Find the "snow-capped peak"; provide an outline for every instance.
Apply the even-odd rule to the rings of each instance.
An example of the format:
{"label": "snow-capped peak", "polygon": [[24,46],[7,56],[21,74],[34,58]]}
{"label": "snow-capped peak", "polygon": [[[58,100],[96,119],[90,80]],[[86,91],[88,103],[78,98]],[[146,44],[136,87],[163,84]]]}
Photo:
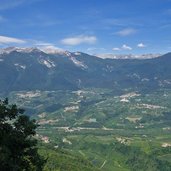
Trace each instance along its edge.
{"label": "snow-capped peak", "polygon": [[142,54],[138,55],[130,54],[96,54],[94,55],[100,58],[107,59],[105,58],[112,59],[148,59],[160,57],[162,54]]}
{"label": "snow-capped peak", "polygon": [[61,55],[66,56],[71,58],[72,57],[72,53],[66,50],[64,50],[60,48],[53,46],[47,46],[43,47],[39,47],[40,50],[47,54],[56,55]]}
{"label": "snow-capped peak", "polygon": [[15,51],[18,52],[25,53],[29,53],[37,51],[41,51],[35,47],[28,48],[16,47],[9,47],[7,48],[1,48],[0,50],[0,54],[8,54]]}
{"label": "snow-capped peak", "polygon": [[47,54],[63,54],[65,51],[63,49],[55,47],[56,46],[46,46],[44,47],[39,47],[40,50]]}
{"label": "snow-capped peak", "polygon": [[1,48],[0,50],[0,54],[4,54],[4,53],[8,54],[11,53],[11,52],[16,50],[18,48],[16,47],[10,47],[6,48]]}

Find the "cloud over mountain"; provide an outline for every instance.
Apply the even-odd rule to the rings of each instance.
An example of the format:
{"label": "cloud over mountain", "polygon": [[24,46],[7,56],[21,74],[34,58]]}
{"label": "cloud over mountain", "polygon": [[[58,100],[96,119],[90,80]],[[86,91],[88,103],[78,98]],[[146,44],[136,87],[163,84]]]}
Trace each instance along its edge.
{"label": "cloud over mountain", "polygon": [[21,44],[22,43],[27,43],[25,42],[27,41],[16,38],[4,36],[0,36],[0,44],[4,44],[13,43],[17,43]]}
{"label": "cloud over mountain", "polygon": [[81,44],[92,44],[96,43],[97,39],[95,36],[88,36],[80,35],[78,36],[65,38],[62,40],[61,41],[62,44],[67,45],[73,46]]}

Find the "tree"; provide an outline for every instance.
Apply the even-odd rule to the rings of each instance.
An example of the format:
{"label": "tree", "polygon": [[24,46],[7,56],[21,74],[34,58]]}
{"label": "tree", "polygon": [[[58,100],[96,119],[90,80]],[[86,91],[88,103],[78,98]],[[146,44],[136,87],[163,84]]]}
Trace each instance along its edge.
{"label": "tree", "polygon": [[0,170],[3,171],[41,171],[43,167],[45,160],[38,154],[36,144],[37,146],[37,140],[33,137],[36,133],[37,124],[36,124],[35,120],[30,120],[29,116],[24,115],[24,110],[19,108],[15,105],[9,105],[8,100],[9,99],[4,99],[6,100],[0,100]]}

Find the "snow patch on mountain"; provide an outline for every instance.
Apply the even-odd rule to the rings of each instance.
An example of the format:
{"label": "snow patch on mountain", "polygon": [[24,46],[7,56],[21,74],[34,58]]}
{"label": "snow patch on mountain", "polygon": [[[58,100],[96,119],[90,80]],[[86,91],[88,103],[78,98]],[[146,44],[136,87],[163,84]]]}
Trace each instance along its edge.
{"label": "snow patch on mountain", "polygon": [[82,62],[78,60],[74,57],[69,58],[71,59],[71,60],[75,65],[84,69],[87,69],[89,67]]}
{"label": "snow patch on mountain", "polygon": [[21,68],[22,69],[26,69],[26,67],[27,66],[23,65],[17,63],[13,65],[16,65],[14,66]]}
{"label": "snow patch on mountain", "polygon": [[64,54],[69,57],[71,57],[72,53],[71,55],[71,52],[67,51],[64,51]]}
{"label": "snow patch on mountain", "polygon": [[40,59],[39,62],[40,64],[44,65],[48,68],[51,68],[56,67],[55,63],[52,61],[48,59],[47,60],[43,59]]}
{"label": "snow patch on mountain", "polygon": [[82,54],[79,52],[74,52],[74,55],[78,56]]}

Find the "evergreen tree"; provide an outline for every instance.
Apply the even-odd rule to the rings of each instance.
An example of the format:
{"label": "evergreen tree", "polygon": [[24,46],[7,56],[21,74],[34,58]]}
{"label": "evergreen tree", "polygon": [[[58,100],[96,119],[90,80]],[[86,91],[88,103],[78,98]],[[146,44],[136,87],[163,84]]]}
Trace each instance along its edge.
{"label": "evergreen tree", "polygon": [[29,116],[24,115],[24,110],[19,108],[15,105],[9,105],[8,100],[9,99],[2,100],[0,100],[0,170],[3,171],[41,171],[43,167],[45,160],[42,160],[44,159],[38,155],[36,144],[37,146],[37,140],[33,137],[36,133],[35,128],[36,130],[37,126],[35,120],[30,120]]}

